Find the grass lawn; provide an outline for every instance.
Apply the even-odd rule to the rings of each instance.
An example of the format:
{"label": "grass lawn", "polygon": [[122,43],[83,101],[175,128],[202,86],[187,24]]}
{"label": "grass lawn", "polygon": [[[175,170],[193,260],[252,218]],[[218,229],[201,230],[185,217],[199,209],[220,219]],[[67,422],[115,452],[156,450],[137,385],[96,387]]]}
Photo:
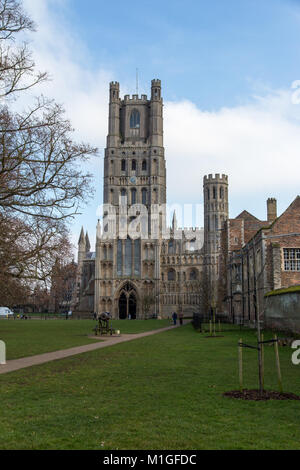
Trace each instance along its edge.
{"label": "grass lawn", "polygon": [[[198,333],[190,325],[148,337],[0,376],[1,397],[0,448],[5,449],[300,449],[300,401],[286,401],[248,402],[222,397],[223,392],[238,388],[237,361],[237,344],[239,337],[251,344],[255,344],[255,332],[251,330],[242,332],[238,330],[224,333],[224,337],[212,339]],[[300,394],[300,366],[291,365],[292,348],[280,347],[280,353],[284,390]],[[257,354],[255,350],[244,350],[245,388],[257,388]],[[274,347],[265,346],[265,388],[277,390]]]}
{"label": "grass lawn", "polygon": [[[94,334],[92,330],[96,324],[96,320],[8,320],[2,319],[0,322],[0,339],[6,343],[7,355],[8,360],[64,349],[91,343],[98,340],[89,339],[88,335]],[[137,333],[165,327],[171,324],[166,320],[117,320],[113,322],[113,328],[120,329],[121,333]]]}

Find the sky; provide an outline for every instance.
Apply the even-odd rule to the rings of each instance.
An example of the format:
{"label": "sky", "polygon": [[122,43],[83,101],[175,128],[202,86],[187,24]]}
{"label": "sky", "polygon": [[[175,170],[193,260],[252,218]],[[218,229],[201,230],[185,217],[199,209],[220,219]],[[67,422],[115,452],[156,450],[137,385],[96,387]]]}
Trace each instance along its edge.
{"label": "sky", "polygon": [[[167,199],[170,204],[202,204],[203,175],[222,173],[229,175],[229,202],[230,218],[236,217],[244,208],[262,220],[266,220],[266,199],[274,196],[278,202],[278,214],[282,213],[300,192],[300,0],[196,0],[152,2],[148,1],[56,0],[23,0],[24,7],[37,24],[37,32],[27,35],[38,69],[49,72],[51,79],[39,91],[63,104],[75,130],[74,139],[98,146],[99,156],[91,159],[88,168],[94,175],[95,195],[72,222],[70,227],[73,242],[77,243],[81,226],[88,230],[92,246],[95,241],[95,228],[97,221],[97,207],[102,203],[103,181],[103,160],[108,124],[108,101],[109,81],[120,81],[121,95],[136,93],[136,68],[139,76],[139,94],[150,94],[151,78],[161,78],[164,104],[164,141],[167,169]],[[194,224],[194,219],[181,221],[179,213],[179,222],[186,226]]]}

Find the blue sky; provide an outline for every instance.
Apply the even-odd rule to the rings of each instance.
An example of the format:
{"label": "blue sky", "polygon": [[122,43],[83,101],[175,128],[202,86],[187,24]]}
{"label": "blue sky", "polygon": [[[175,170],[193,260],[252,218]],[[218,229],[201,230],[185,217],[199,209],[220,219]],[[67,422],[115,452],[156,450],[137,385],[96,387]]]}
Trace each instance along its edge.
{"label": "blue sky", "polygon": [[102,202],[102,175],[103,152],[107,130],[108,96],[109,80],[120,81],[122,94],[135,92],[135,72],[139,68],[139,92],[149,94],[150,80],[155,77],[162,79],[164,103],[165,141],[168,177],[168,202],[173,203],[202,203],[202,177],[208,173],[228,173],[230,183],[230,216],[234,217],[245,208],[261,218],[265,218],[265,200],[271,196],[277,197],[280,214],[299,193],[300,105],[296,103],[292,83],[300,79],[300,1],[259,0],[164,1],[160,3],[145,1],[118,1],[110,2],[88,0],[24,0],[25,7],[38,23],[38,32],[30,37],[37,64],[51,73],[53,80],[42,91],[65,104],[67,113],[76,129],[76,137],[99,147],[101,156],[91,162],[90,169],[94,172],[97,191],[95,197],[84,210],[84,214],[76,218],[71,227],[75,240],[82,224],[87,227],[93,242],[97,205]]}
{"label": "blue sky", "polygon": [[203,1],[199,0],[175,1],[164,1],[158,4],[150,1],[122,1],[106,2],[97,0],[68,0],[60,9],[55,1],[50,9],[74,31],[87,48],[86,64],[91,70],[99,65],[112,71],[119,81],[135,87],[135,69],[139,68],[141,82],[145,87],[153,76],[159,76],[164,83],[164,96],[166,100],[189,99],[198,105],[209,110],[241,103],[248,99],[253,90],[253,86],[261,84],[275,88],[285,87],[293,81],[298,72],[300,57],[299,29],[300,25],[300,2],[285,0],[223,0]]}

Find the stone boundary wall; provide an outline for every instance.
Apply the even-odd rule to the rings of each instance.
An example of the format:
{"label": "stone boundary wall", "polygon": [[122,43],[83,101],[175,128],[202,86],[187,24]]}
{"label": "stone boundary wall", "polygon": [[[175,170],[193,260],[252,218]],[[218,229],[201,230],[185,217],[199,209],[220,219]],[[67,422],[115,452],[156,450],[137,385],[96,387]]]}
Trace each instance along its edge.
{"label": "stone boundary wall", "polygon": [[284,293],[267,297],[265,300],[266,304],[265,317],[265,327],[275,329],[287,331],[295,333],[300,333],[300,292],[292,292],[288,293]]}

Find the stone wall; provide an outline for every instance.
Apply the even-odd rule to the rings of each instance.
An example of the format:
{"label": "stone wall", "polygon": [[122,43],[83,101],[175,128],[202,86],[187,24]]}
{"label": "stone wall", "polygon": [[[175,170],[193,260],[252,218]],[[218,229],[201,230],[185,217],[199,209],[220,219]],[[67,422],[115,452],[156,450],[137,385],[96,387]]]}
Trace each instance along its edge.
{"label": "stone wall", "polygon": [[300,333],[300,291],[296,292],[293,292],[275,295],[266,297],[265,324],[266,327],[269,328],[293,332],[294,333]]}

